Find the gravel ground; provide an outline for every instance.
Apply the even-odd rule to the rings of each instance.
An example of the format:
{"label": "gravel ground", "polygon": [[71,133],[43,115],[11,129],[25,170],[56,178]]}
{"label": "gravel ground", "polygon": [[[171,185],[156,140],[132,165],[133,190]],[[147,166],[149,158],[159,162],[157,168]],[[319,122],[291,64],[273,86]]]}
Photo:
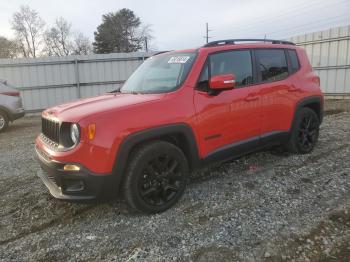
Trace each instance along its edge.
{"label": "gravel ground", "polygon": [[36,117],[27,117],[14,123],[6,133],[0,134],[0,219],[0,261],[86,261],[139,261],[306,261],[350,261],[350,113],[333,110],[323,121],[318,147],[309,155],[290,155],[274,150],[254,154],[195,172],[184,196],[175,207],[161,214],[149,216],[130,212],[122,200],[113,200],[108,202],[89,204],[63,202],[52,198],[36,174],[39,167],[34,158],[33,142],[40,129],[40,119]]}

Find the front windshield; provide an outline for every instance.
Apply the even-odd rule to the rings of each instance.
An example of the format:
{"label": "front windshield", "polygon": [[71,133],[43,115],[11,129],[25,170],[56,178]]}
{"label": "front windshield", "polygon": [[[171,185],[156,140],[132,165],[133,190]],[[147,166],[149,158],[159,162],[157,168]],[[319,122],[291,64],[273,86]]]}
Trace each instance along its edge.
{"label": "front windshield", "polygon": [[182,84],[191,68],[195,57],[197,53],[172,53],[170,54],[164,54],[148,58],[130,77],[123,86],[120,91],[123,93],[162,93],[172,91]]}

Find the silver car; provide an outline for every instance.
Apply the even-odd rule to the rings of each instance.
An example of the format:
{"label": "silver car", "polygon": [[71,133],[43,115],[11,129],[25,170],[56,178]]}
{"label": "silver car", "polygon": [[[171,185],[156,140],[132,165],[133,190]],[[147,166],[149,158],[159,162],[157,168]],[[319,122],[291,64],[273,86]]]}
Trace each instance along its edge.
{"label": "silver car", "polygon": [[8,126],[10,121],[11,122],[12,122],[17,119],[22,117],[26,114],[25,113],[19,91],[13,87],[9,85],[6,81],[2,80],[0,80],[0,132],[4,131]]}

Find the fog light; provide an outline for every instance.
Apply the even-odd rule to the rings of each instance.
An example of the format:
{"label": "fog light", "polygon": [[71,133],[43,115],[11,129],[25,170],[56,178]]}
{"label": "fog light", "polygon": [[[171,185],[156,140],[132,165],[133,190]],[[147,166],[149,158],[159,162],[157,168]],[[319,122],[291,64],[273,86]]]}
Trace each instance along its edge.
{"label": "fog light", "polygon": [[76,192],[83,191],[84,189],[84,182],[80,180],[65,180],[65,191],[70,192]]}
{"label": "fog light", "polygon": [[80,169],[80,167],[76,165],[68,164],[64,166],[64,170],[67,171],[79,171]]}

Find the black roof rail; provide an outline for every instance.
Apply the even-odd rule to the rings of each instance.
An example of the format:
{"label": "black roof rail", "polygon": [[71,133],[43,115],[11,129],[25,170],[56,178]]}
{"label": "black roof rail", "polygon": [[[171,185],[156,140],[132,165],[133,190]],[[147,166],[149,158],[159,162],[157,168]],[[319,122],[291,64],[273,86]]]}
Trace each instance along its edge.
{"label": "black roof rail", "polygon": [[265,39],[227,39],[225,40],[219,40],[210,42],[204,45],[203,47],[210,47],[214,46],[232,44],[236,44],[236,42],[269,42],[273,44],[279,44],[296,45],[292,42],[283,40]]}
{"label": "black roof rail", "polygon": [[165,53],[170,52],[173,50],[169,50],[167,51],[160,51],[156,52],[153,54],[151,55],[154,56]]}

